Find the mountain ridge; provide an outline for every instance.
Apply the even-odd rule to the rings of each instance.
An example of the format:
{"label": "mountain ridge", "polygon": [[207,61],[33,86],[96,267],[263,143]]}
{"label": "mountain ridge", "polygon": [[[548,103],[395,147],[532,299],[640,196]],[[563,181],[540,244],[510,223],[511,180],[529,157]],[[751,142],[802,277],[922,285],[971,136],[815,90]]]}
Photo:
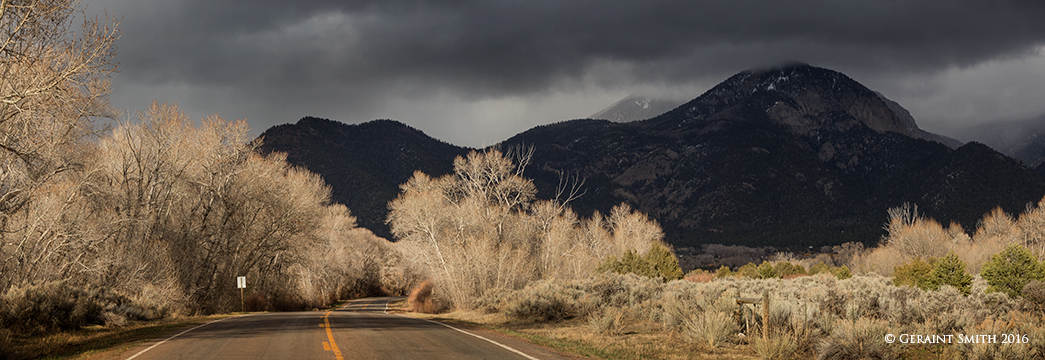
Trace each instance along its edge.
{"label": "mountain ridge", "polygon": [[430,137],[420,130],[393,120],[377,120],[354,125],[313,117],[304,117],[294,124],[284,124],[271,127],[261,134],[263,143],[259,150],[263,154],[279,151],[288,154],[287,159],[291,164],[304,167],[322,176],[332,188],[332,200],[347,205],[357,218],[359,225],[367,228],[379,236],[391,238],[389,228],[384,224],[387,202],[399,194],[399,185],[406,182],[415,171],[422,171],[435,176],[443,175],[452,171],[452,159],[456,156],[466,154],[470,149],[459,147]]}
{"label": "mountain ridge", "polygon": [[[938,141],[925,139],[910,116],[898,112],[887,99],[841,73],[804,64],[740,72],[696,98],[672,110],[649,119],[624,123],[590,119],[571,120],[531,128],[496,145],[501,147],[534,146],[534,155],[524,175],[534,180],[541,198],[552,198],[563,173],[585,178],[586,195],[570,204],[583,216],[596,211],[603,212],[624,201],[662,223],[668,240],[678,247],[711,243],[758,245],[830,245],[848,241],[875,242],[881,235],[887,209],[909,201],[942,222],[957,221],[969,228],[985,213],[997,205],[1012,213],[1045,196],[1045,181],[1040,173],[981,144],[969,143],[954,149]],[[341,125],[342,131],[297,131],[294,126],[266,131],[265,151],[311,154],[320,150],[317,144],[328,144],[323,157],[340,159],[339,166],[355,170],[334,172],[306,155],[288,156],[291,161],[322,174],[336,190],[335,201],[344,202],[363,197],[371,200],[358,209],[349,205],[365,226],[383,227],[384,208],[376,205],[391,200],[412,172],[402,171],[413,166],[434,176],[449,173],[453,157],[471,150],[440,142],[400,123],[382,124],[403,134],[395,147],[384,145],[380,131],[358,125]],[[353,132],[363,134],[347,140],[325,140],[284,134],[334,135]],[[355,164],[360,161],[403,163],[387,170],[396,176],[366,173],[387,171],[383,167]],[[354,185],[340,184],[342,176],[356,176]],[[358,146],[333,145],[351,140],[362,143]],[[379,181],[396,182],[392,185],[367,183]],[[414,155],[396,157],[396,150]]]}

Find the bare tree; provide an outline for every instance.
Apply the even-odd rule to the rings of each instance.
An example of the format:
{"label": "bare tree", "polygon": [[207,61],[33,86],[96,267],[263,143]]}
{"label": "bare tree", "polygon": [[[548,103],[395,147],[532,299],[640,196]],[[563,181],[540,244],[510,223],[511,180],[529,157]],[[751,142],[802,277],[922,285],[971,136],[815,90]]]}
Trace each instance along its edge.
{"label": "bare tree", "polygon": [[[197,126],[174,106],[155,104],[133,121],[124,122],[108,133],[99,132],[93,121],[99,117],[116,117],[108,102],[118,22],[110,18],[85,20],[81,29],[72,29],[76,0],[0,0],[0,261],[0,289],[62,279],[113,289],[130,296],[160,296],[191,311],[211,312],[229,310],[239,302],[227,288],[237,274],[251,278],[251,291],[272,302],[301,306],[328,303],[358,287],[378,288],[386,268],[394,266],[384,258],[390,247],[385,241],[358,227],[346,207],[330,203],[330,189],[319,176],[288,164],[284,154],[260,156],[245,121],[226,121],[214,115]],[[490,188],[488,198],[523,203],[528,194]]]}
{"label": "bare tree", "polygon": [[75,144],[93,131],[91,118],[111,115],[112,111],[107,101],[110,90],[109,77],[116,67],[112,60],[115,50],[114,42],[118,37],[117,22],[111,19],[101,22],[97,19],[84,21],[78,38],[72,30],[71,16],[76,9],[76,2],[69,0],[2,0],[0,4],[0,218],[0,230],[4,230],[6,218],[26,204],[43,184],[56,175],[76,165]]}
{"label": "bare tree", "polygon": [[[474,152],[454,160],[454,174],[434,179],[419,171],[401,187],[402,194],[390,204],[388,222],[394,235],[401,240],[396,246],[411,260],[427,268],[436,285],[436,290],[458,307],[469,308],[473,300],[489,289],[517,289],[536,279],[547,278],[571,279],[589,276],[603,258],[629,250],[646,251],[651,242],[660,242],[663,236],[658,224],[624,206],[616,207],[609,223],[597,214],[593,220],[581,221],[566,205],[555,200],[537,202],[532,182],[524,178],[515,163],[528,164],[528,156],[513,160],[494,150],[485,152]],[[575,197],[579,190],[574,187],[567,199]]]}
{"label": "bare tree", "polygon": [[[91,249],[91,245],[80,241],[73,233],[75,227],[59,226],[63,222],[74,224],[85,215],[74,196],[84,184],[62,174],[82,166],[85,149],[82,139],[94,132],[92,117],[109,116],[112,112],[107,102],[110,74],[117,68],[111,60],[115,50],[114,41],[118,38],[117,21],[85,20],[78,35],[72,30],[76,2],[57,0],[2,0],[0,4],[0,291],[12,284],[28,282],[40,277],[63,276],[83,266],[83,252]],[[46,266],[54,262],[66,264],[58,269]]]}

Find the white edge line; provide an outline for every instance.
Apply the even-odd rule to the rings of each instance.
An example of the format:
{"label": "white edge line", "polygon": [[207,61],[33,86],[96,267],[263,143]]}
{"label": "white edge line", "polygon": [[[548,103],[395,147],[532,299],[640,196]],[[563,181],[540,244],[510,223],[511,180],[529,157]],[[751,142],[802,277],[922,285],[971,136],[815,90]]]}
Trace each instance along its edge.
{"label": "white edge line", "polygon": [[[531,360],[538,360],[538,359],[513,348],[482,336],[465,331],[447,324],[423,318],[411,317],[399,314],[395,314],[407,318],[423,320],[429,322],[441,325],[465,334],[481,339],[503,348]],[[386,307],[387,309],[387,302]]]}
{"label": "white edge line", "polygon": [[238,317],[240,316],[233,316],[212,321],[202,324],[181,332],[159,342],[147,348],[142,350],[134,355],[127,358],[124,360],[131,360],[156,347],[166,342],[186,333],[204,326],[207,325],[230,318]]}

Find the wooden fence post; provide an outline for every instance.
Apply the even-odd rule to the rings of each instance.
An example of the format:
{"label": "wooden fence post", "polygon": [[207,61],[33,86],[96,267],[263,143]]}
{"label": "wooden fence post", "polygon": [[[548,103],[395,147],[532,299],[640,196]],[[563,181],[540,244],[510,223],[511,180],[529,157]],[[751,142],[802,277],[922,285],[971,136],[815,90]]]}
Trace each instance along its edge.
{"label": "wooden fence post", "polygon": [[769,297],[768,290],[764,290],[762,298],[763,326],[763,340],[766,341],[768,340],[769,314],[769,305],[770,301]]}

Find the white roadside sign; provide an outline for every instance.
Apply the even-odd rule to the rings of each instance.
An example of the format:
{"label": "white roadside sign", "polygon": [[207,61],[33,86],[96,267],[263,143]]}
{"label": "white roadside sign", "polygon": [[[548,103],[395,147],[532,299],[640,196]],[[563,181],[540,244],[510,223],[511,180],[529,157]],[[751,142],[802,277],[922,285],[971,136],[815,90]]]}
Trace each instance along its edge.
{"label": "white roadside sign", "polygon": [[246,277],[244,276],[238,276],[237,279],[237,288],[238,288],[242,289],[247,287],[246,284]]}

